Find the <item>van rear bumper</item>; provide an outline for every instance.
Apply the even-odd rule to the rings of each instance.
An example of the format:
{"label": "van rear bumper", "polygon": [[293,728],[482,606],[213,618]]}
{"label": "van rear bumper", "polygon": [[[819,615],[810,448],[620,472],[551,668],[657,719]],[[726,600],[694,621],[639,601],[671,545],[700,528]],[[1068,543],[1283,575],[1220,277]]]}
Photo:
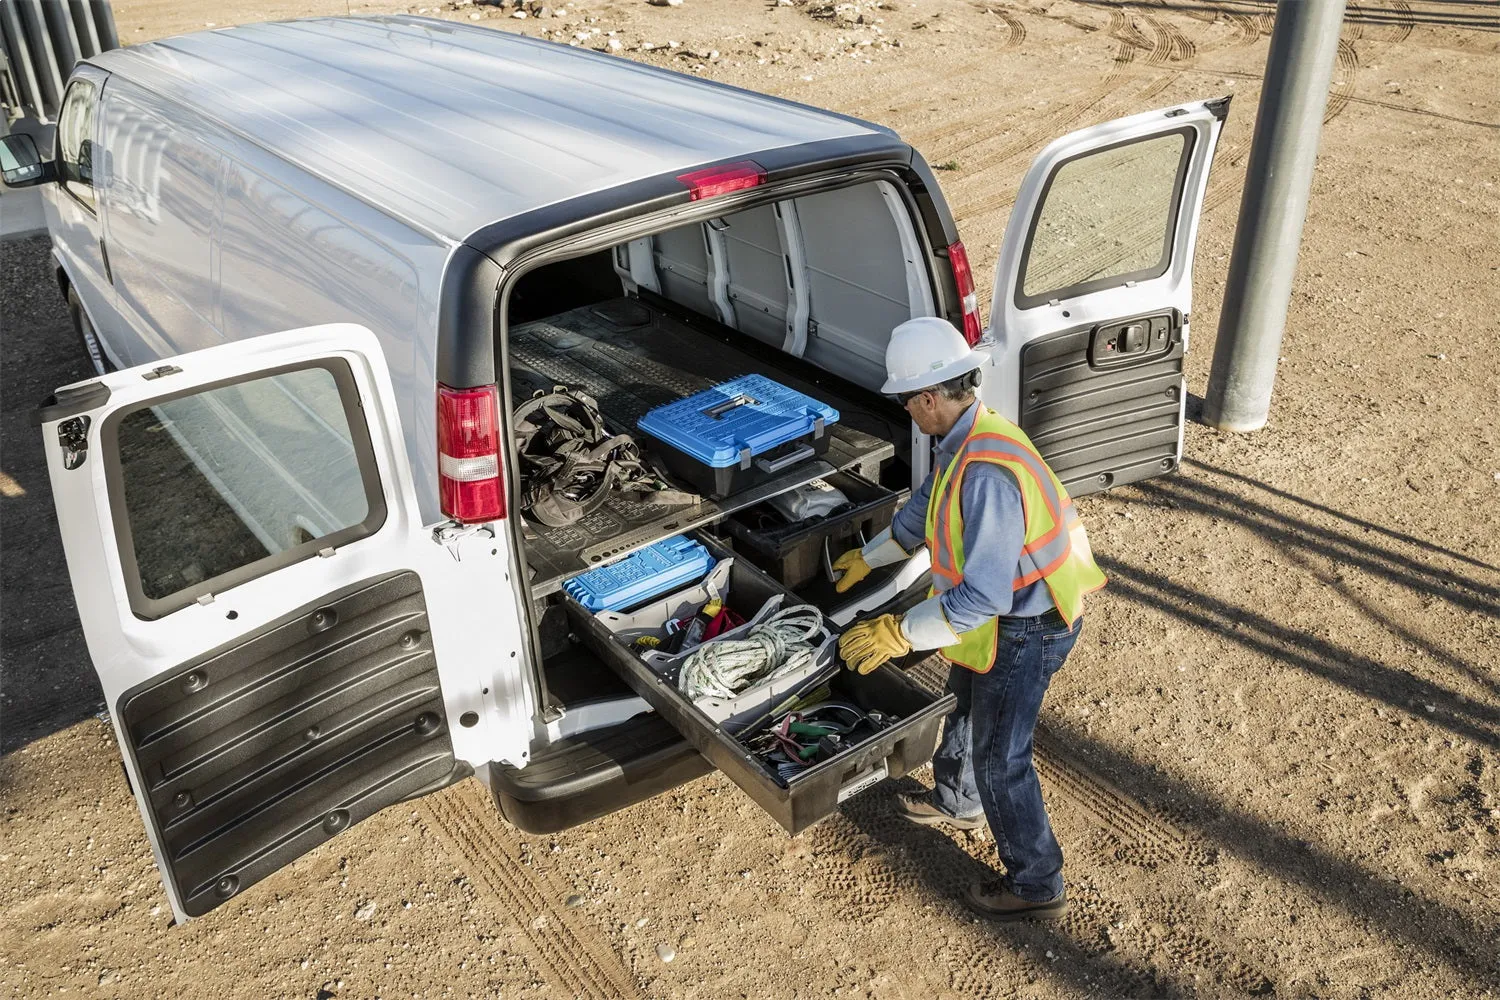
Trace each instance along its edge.
{"label": "van rear bumper", "polygon": [[535,834],[552,833],[590,821],[661,793],[715,770],[677,731],[655,714],[645,714],[622,723],[559,740],[537,753],[523,770],[497,763],[489,767],[489,783],[498,808],[506,820],[523,831]]}

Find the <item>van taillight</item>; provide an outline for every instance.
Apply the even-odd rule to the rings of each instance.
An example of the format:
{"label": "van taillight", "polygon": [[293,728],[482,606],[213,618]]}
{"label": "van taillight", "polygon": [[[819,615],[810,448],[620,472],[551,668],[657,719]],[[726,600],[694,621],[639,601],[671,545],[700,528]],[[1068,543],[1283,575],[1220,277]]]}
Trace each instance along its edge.
{"label": "van taillight", "polygon": [[680,175],[676,178],[689,188],[690,200],[696,201],[758,186],[765,181],[766,173],[763,167],[753,161],[747,160],[712,167]]}
{"label": "van taillight", "polygon": [[505,517],[506,512],[500,448],[499,396],[496,384],[467,388],[454,388],[438,384],[437,429],[441,510],[447,516],[458,522],[485,522]]}
{"label": "van taillight", "polygon": [[948,247],[949,258],[961,303],[963,316],[963,333],[970,346],[977,344],[982,339],[983,329],[978,306],[977,294],[966,250],[961,241],[957,241]]}

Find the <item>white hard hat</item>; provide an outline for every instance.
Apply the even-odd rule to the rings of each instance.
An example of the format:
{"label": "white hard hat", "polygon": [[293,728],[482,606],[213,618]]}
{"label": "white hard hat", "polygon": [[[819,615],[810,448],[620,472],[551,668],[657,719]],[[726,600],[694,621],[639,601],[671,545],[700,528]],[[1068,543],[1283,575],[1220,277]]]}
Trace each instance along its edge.
{"label": "white hard hat", "polygon": [[927,389],[980,368],[988,360],[985,354],[972,348],[959,331],[947,320],[937,317],[919,317],[901,323],[893,329],[886,351],[886,366],[888,377],[880,391],[889,395],[898,395]]}

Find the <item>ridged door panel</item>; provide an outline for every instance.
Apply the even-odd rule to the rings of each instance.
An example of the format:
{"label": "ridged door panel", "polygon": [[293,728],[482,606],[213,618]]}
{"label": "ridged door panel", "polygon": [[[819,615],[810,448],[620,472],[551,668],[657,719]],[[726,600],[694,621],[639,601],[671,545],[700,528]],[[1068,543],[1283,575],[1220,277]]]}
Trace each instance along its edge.
{"label": "ridged door panel", "polygon": [[458,772],[449,736],[420,579],[414,572],[400,572],[358,584],[296,611],[248,637],[181,666],[122,696],[118,710],[149,806],[149,818],[187,914],[200,915],[334,835],[386,806],[446,783]]}

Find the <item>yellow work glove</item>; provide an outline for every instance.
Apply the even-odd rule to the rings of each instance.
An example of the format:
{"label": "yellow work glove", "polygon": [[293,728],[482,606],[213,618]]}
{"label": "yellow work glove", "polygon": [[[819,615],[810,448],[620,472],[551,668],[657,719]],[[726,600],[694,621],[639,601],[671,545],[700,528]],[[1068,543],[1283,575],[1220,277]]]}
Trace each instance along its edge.
{"label": "yellow work glove", "polygon": [[867,674],[894,657],[909,653],[912,647],[901,632],[899,616],[888,614],[875,619],[858,623],[846,631],[840,639],[839,651],[847,666],[861,674]]}
{"label": "yellow work glove", "polygon": [[861,548],[856,548],[844,552],[831,566],[836,573],[843,573],[837,580],[835,587],[837,593],[844,593],[869,575],[873,568],[865,561]]}

